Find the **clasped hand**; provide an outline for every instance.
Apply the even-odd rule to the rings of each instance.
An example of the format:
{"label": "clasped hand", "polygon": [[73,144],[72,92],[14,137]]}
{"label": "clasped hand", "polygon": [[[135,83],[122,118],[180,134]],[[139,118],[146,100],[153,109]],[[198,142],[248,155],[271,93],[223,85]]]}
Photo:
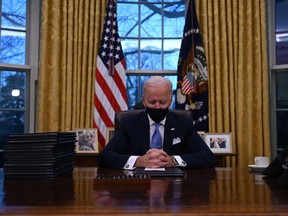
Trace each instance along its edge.
{"label": "clasped hand", "polygon": [[145,155],[141,156],[138,157],[135,164],[137,168],[138,167],[155,168],[167,167],[171,167],[175,165],[174,164],[172,156],[169,156],[166,152],[161,149],[149,149],[146,153]]}

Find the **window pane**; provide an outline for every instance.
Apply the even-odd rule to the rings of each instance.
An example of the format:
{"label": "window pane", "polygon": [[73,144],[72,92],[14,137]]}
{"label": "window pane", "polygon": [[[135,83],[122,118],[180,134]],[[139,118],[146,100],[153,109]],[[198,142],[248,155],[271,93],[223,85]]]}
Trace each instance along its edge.
{"label": "window pane", "polygon": [[287,16],[288,6],[288,0],[275,0],[276,4],[275,5],[275,24],[276,32],[283,31],[287,31],[288,29],[288,20]]}
{"label": "window pane", "polygon": [[126,86],[128,98],[128,109],[134,109],[135,104],[138,102],[137,99],[139,96],[139,89],[137,88],[138,76],[127,75],[126,78]]}
{"label": "window pane", "polygon": [[166,4],[164,7],[164,37],[179,37],[181,38],[183,33],[183,29],[185,22],[185,4]]}
{"label": "window pane", "polygon": [[11,133],[24,133],[24,111],[1,111],[0,109],[0,149],[3,149],[4,144],[7,142],[8,134]]}
{"label": "window pane", "polygon": [[275,3],[275,21],[276,41],[276,64],[279,65],[284,64],[288,64],[288,21],[287,23],[288,18],[287,14],[288,8],[288,0],[276,0]]}
{"label": "window pane", "polygon": [[26,74],[25,72],[5,71],[0,71],[0,85],[1,89],[0,96],[0,108],[24,109],[25,105],[26,85],[25,87],[26,79]]}
{"label": "window pane", "polygon": [[284,64],[288,64],[288,31],[287,33],[277,34],[276,35],[276,64],[279,65]]}
{"label": "window pane", "polygon": [[278,111],[277,114],[277,148],[283,148],[287,145],[288,135],[288,111]]}
{"label": "window pane", "polygon": [[128,70],[137,70],[139,69],[138,64],[138,50],[139,50],[138,46],[139,42],[138,39],[122,39],[121,42],[122,47],[126,62],[126,66]]}
{"label": "window pane", "polygon": [[140,43],[140,49],[141,47],[140,56],[140,69],[145,70],[162,70],[162,49],[161,40],[150,40],[146,39],[148,40],[141,40]]}
{"label": "window pane", "polygon": [[1,33],[1,47],[0,58],[0,62],[4,63],[19,64],[25,64],[25,49],[26,37],[26,33],[22,32],[10,31],[2,30]]}
{"label": "window pane", "polygon": [[277,72],[276,75],[276,99],[277,97],[276,104],[276,108],[279,109],[288,109],[288,84],[287,86],[288,80],[288,71],[284,72]]}
{"label": "window pane", "polygon": [[164,40],[164,63],[163,68],[164,66],[164,70],[177,70],[178,61],[180,49],[181,43],[181,39],[173,40],[174,39],[167,40]]}
{"label": "window pane", "polygon": [[9,0],[3,0],[2,3],[2,20],[1,27],[4,28],[9,28],[21,30],[25,30],[26,28],[26,0],[13,0],[7,1]]}
{"label": "window pane", "polygon": [[144,4],[146,5],[141,5],[141,13],[140,18],[141,22],[140,33],[140,37],[148,37],[150,38],[159,37],[157,38],[162,37],[162,18],[161,11],[162,5],[160,4]]}
{"label": "window pane", "polygon": [[187,0],[162,0],[166,3],[172,3],[172,2],[176,3],[180,3],[185,4],[185,1]]}
{"label": "window pane", "polygon": [[146,3],[146,2],[155,3],[159,3],[160,1],[160,3],[164,0],[139,0],[139,2]]}
{"label": "window pane", "polygon": [[172,89],[173,93],[172,102],[170,108],[171,109],[175,109],[176,107],[175,103],[176,99],[177,83],[177,75],[165,75],[167,76],[163,76],[168,79],[172,82]]}
{"label": "window pane", "polygon": [[[138,14],[139,16],[138,9],[138,4],[119,4],[118,2],[117,7],[118,30],[120,38],[121,37],[138,37]],[[129,7],[129,13],[126,13],[126,12]]]}
{"label": "window pane", "polygon": [[141,108],[142,108],[142,86],[145,80],[152,76],[150,75],[146,76],[136,75],[128,75],[127,77],[126,84],[129,97],[128,100],[128,109]]}

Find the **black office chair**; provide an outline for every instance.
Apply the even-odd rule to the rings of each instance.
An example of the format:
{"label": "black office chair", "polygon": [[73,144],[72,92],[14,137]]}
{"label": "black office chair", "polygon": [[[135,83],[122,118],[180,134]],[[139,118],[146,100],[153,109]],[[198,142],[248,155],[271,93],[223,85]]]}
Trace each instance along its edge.
{"label": "black office chair", "polygon": [[[136,109],[134,110],[130,110],[117,112],[115,113],[114,124],[114,131],[116,132],[120,127],[121,123],[121,119],[125,117],[137,114],[145,110],[143,109]],[[192,117],[192,113],[190,111],[182,110],[169,110],[171,111],[184,116],[191,117]]]}

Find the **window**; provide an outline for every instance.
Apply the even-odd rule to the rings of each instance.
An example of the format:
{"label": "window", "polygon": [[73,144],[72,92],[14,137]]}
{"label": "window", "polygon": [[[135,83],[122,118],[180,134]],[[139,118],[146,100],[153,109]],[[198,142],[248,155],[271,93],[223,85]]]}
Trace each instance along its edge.
{"label": "window", "polygon": [[176,90],[177,76],[177,67],[179,54],[182,38],[183,30],[185,22],[185,0],[117,0],[117,7],[118,28],[122,46],[126,61],[127,69],[127,79],[128,103],[128,108],[131,109],[136,105],[141,102],[141,87],[144,81],[152,75],[156,74],[165,76],[171,80],[173,84],[173,89]]}
{"label": "window", "polygon": [[7,141],[8,134],[13,133],[34,132],[34,127],[35,111],[34,107],[35,101],[35,85],[38,73],[38,43],[30,43],[30,41],[38,41],[39,29],[39,20],[40,0],[26,1],[28,0],[0,0],[0,13],[1,11],[0,22],[1,27],[0,36],[0,120],[0,153],[2,152],[3,146]]}
{"label": "window", "polygon": [[287,144],[288,136],[288,86],[287,88],[288,79],[288,16],[287,12],[288,8],[288,0],[275,0],[271,1],[268,1],[268,11],[271,12],[269,17],[270,45],[270,57],[271,79],[271,118],[272,126],[271,124],[272,139],[273,147],[272,145],[273,153],[274,157],[282,151]]}

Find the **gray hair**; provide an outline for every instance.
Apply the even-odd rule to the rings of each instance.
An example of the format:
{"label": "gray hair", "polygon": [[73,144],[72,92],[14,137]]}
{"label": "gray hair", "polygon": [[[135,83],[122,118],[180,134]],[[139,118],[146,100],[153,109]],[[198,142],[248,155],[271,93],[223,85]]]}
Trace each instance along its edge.
{"label": "gray hair", "polygon": [[147,80],[144,83],[142,87],[142,94],[145,95],[146,91],[149,86],[161,86],[168,85],[170,88],[171,98],[173,94],[172,89],[172,82],[168,79],[161,76],[153,76],[151,77]]}

